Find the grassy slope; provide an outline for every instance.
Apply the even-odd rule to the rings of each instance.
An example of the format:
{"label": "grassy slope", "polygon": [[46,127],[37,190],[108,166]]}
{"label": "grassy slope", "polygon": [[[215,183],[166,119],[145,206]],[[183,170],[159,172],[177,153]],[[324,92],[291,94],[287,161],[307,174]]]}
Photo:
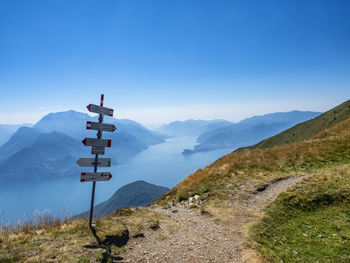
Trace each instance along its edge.
{"label": "grassy slope", "polygon": [[350,165],[344,165],[336,168],[327,169],[309,178],[289,191],[280,195],[278,199],[269,206],[266,210],[266,216],[256,225],[252,228],[252,240],[257,243],[257,247],[267,262],[349,262],[350,258],[350,178]]}
{"label": "grassy slope", "polygon": [[334,108],[311,120],[304,122],[293,127],[277,135],[264,140],[257,144],[246,148],[253,149],[270,147],[283,144],[302,141],[311,137],[326,128],[330,128],[339,123],[347,119],[350,115],[350,100],[345,102]]}
{"label": "grassy slope", "polygon": [[[266,215],[252,228],[251,235],[251,240],[267,262],[350,262],[350,256],[350,169],[349,160],[346,164],[342,165],[336,164],[325,169],[316,170],[316,174],[291,189],[287,192],[280,195],[278,199],[268,206],[265,212]],[[350,134],[350,119],[347,120],[332,127],[324,130],[312,137],[313,140],[329,140],[333,138],[347,138]]]}

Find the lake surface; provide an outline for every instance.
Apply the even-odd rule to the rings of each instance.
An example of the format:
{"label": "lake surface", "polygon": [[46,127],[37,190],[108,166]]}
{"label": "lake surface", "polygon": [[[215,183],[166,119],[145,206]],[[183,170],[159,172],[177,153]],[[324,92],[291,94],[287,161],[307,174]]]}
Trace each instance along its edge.
{"label": "lake surface", "polygon": [[[171,188],[197,169],[202,168],[229,152],[227,149],[223,149],[184,156],[181,152],[186,148],[192,148],[196,143],[196,137],[176,137],[165,140],[166,142],[152,146],[122,164],[108,168],[100,168],[100,171],[110,171],[113,176],[109,182],[97,182],[96,186],[95,205],[110,198],[116,190],[126,184],[139,180],[143,180],[158,185],[165,186]],[[53,216],[71,216],[89,209],[90,205],[91,191],[92,183],[80,183],[80,174],[77,174],[75,178],[63,179],[54,181],[39,183],[34,183],[14,184],[5,188],[0,187],[0,222],[14,223],[26,217],[31,217],[35,211],[45,211]],[[93,168],[82,168],[82,171],[91,172]],[[108,157],[108,149],[105,156]]]}

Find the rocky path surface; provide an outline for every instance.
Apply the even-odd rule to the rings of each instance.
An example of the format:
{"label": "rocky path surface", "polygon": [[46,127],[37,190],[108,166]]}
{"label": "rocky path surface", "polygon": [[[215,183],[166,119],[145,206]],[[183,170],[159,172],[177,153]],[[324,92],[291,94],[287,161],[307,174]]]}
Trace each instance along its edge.
{"label": "rocky path surface", "polygon": [[158,230],[152,230],[145,233],[145,238],[132,239],[128,244],[126,253],[123,253],[124,262],[187,262],[191,263],[204,262],[238,262],[239,254],[239,250],[234,237],[234,233],[230,230],[214,222],[214,220],[207,215],[202,215],[198,212],[192,211],[182,206],[177,205],[165,210],[159,207],[155,208],[158,212],[164,213],[176,222],[172,231],[167,228],[163,229],[162,224]]}
{"label": "rocky path surface", "polygon": [[233,205],[232,209],[226,211],[231,213],[229,223],[224,224],[208,213],[203,213],[200,211],[188,208],[182,204],[165,207],[154,207],[153,209],[161,214],[164,219],[160,221],[160,228],[156,230],[147,229],[144,233],[144,237],[130,239],[124,252],[120,254],[122,259],[117,262],[148,262],[187,263],[210,262],[218,262],[222,263],[231,262],[259,262],[258,258],[252,253],[243,252],[243,243],[245,239],[246,231],[244,229],[247,224],[254,222],[263,207],[277,197],[279,193],[286,191],[291,186],[302,180],[304,176],[293,176],[268,185],[263,190],[252,195],[244,205],[237,207]]}
{"label": "rocky path surface", "polygon": [[288,188],[303,180],[306,176],[302,175],[303,176],[293,176],[277,181],[266,186],[266,187],[263,191],[257,192],[254,196],[253,194],[249,200],[250,205],[255,208],[260,210],[267,204],[271,202],[276,199],[279,194],[286,191]]}

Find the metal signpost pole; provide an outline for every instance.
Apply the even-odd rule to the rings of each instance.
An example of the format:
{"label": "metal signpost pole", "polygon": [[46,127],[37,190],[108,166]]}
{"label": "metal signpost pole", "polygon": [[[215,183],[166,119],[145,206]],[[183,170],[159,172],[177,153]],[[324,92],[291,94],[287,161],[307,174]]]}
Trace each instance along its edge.
{"label": "metal signpost pole", "polygon": [[[94,203],[95,190],[96,186],[96,181],[93,181],[92,188],[91,203],[90,210],[89,223],[90,229],[94,231],[92,224],[93,213]],[[98,154],[95,155],[94,169],[94,173],[98,172],[97,171],[98,161]],[[97,138],[99,141],[102,137],[102,130],[98,130],[97,134]],[[103,121],[103,114],[100,113],[99,116],[99,123],[102,123]],[[100,106],[103,107],[103,102],[104,96],[102,93],[101,96]]]}
{"label": "metal signpost pole", "polygon": [[[104,94],[101,94],[100,106],[92,104],[87,105],[87,109],[91,112],[99,114],[98,122],[87,121],[86,125],[86,129],[93,130],[97,130],[97,139],[93,138],[86,138],[81,142],[86,146],[92,146],[91,150],[91,154],[95,154],[95,158],[80,158],[77,162],[78,165],[82,167],[94,167],[94,172],[85,172],[81,173],[80,182],[93,182],[92,187],[91,202],[89,220],[89,226],[99,246],[102,247],[101,241],[97,235],[92,222],[93,218],[94,202],[96,183],[96,181],[107,181],[111,179],[112,175],[108,172],[97,172],[98,166],[103,167],[111,167],[111,158],[102,158],[101,157],[99,161],[99,155],[104,155],[105,151],[105,147],[111,147],[111,139],[102,139],[102,132],[105,131],[110,132],[114,132],[117,128],[112,124],[107,124],[103,123],[104,114],[105,115],[113,117],[113,109],[103,107]],[[106,252],[110,254],[110,250],[106,248]]]}

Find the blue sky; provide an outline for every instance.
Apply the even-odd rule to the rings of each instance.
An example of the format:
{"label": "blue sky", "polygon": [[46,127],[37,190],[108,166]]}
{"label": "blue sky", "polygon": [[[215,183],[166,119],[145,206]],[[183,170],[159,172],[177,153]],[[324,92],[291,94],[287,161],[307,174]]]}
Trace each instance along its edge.
{"label": "blue sky", "polygon": [[178,119],[197,118],[206,119],[221,118],[236,121],[248,116],[277,111],[288,111],[294,109],[324,111],[350,98],[350,1],[297,0],[283,1],[268,1],[178,0],[174,1],[132,0],[91,1],[85,0],[64,1],[4,0],[0,2],[0,86],[1,92],[0,123],[35,122],[47,113],[72,109],[84,112],[86,104],[98,102],[100,92],[105,94],[105,104],[115,109],[116,117],[133,119],[145,123],[162,123]]}

